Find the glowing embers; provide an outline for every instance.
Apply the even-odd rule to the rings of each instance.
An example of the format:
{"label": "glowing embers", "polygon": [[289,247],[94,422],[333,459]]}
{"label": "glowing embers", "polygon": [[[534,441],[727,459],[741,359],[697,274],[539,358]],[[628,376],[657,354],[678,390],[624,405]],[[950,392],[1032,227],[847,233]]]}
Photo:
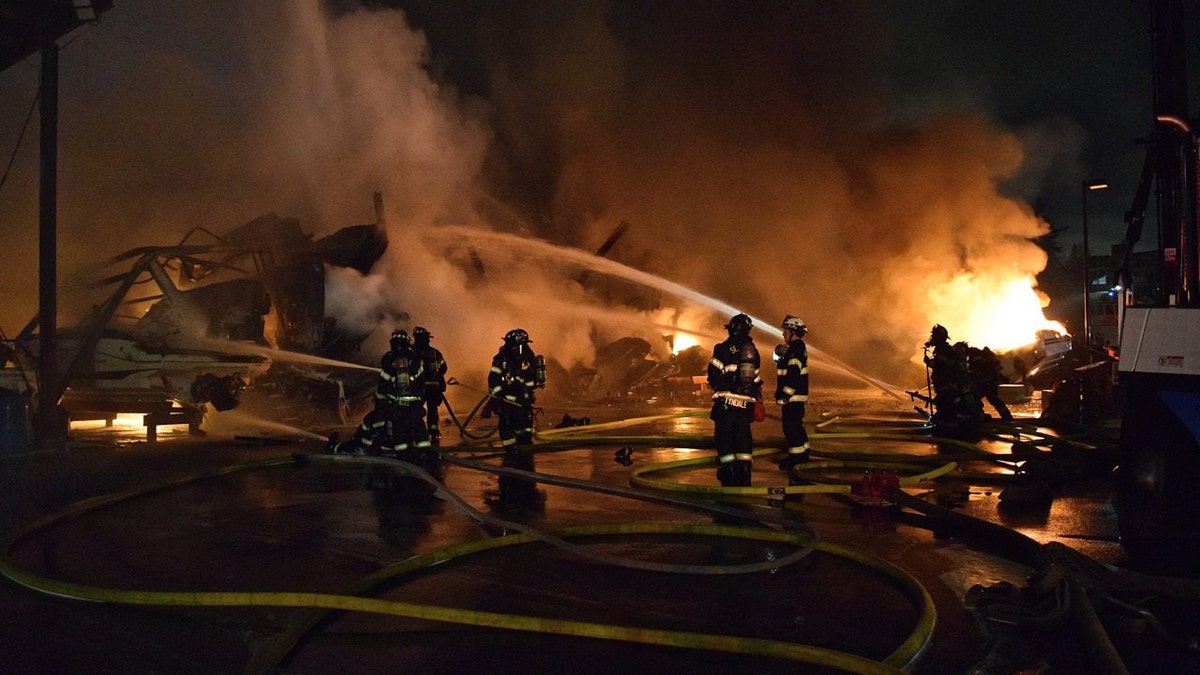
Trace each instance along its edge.
{"label": "glowing embers", "polygon": [[111,417],[89,417],[82,419],[71,419],[70,426],[71,431],[81,431],[105,429],[109,429],[115,432],[127,432],[132,431],[140,433],[144,429],[143,414],[139,413],[112,413]]}

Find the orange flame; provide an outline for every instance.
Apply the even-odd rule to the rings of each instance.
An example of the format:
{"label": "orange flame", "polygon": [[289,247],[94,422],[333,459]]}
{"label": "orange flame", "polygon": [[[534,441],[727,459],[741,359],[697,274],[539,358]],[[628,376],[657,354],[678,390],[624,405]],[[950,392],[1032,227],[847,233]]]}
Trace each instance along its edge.
{"label": "orange flame", "polygon": [[988,347],[997,352],[1011,351],[1035,342],[1039,331],[1050,330],[1065,333],[1065,327],[1060,323],[1046,319],[1042,310],[1049,304],[1048,298],[1036,288],[1036,282],[1031,276],[1021,274],[1008,278],[997,278],[996,273],[977,273],[960,271],[944,283],[931,289],[928,298],[933,320],[947,327],[954,342],[965,341],[974,346]]}
{"label": "orange flame", "polygon": [[698,307],[682,307],[656,310],[653,314],[654,322],[663,332],[663,337],[673,354],[678,354],[685,350],[709,341],[701,327],[713,319],[706,309]]}
{"label": "orange flame", "polygon": [[115,431],[128,431],[132,430],[139,431],[144,428],[144,415],[140,413],[114,413],[111,422],[103,418],[93,419],[71,420],[69,427],[73,430],[111,429]]}
{"label": "orange flame", "polygon": [[680,330],[675,333],[671,344],[673,353],[677,354],[689,348],[700,344],[698,336],[694,334]]}

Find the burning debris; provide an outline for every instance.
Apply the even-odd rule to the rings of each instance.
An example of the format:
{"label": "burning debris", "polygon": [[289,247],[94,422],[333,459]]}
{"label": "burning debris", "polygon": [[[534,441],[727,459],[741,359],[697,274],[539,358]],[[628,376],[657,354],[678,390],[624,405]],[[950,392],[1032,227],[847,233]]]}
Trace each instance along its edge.
{"label": "burning debris", "polygon": [[[222,236],[197,228],[176,246],[140,247],[119,255],[108,263],[129,265],[124,271],[87,284],[93,288],[116,288],[76,327],[59,331],[59,370],[55,382],[36,382],[39,337],[36,317],[6,348],[8,358],[1,387],[29,394],[36,405],[42,398],[60,401],[70,419],[110,418],[119,413],[146,413],[146,426],[183,422],[197,428],[205,410],[229,411],[246,401],[258,406],[295,408],[345,422],[356,404],[373,394],[375,368],[356,363],[365,335],[341,326],[325,313],[325,271],[328,265],[367,272],[387,248],[380,194],[375,194],[377,223],[348,227],[316,241],[302,231],[298,221],[267,214]],[[134,297],[131,289],[145,283],[155,284],[158,292]],[[209,235],[211,244],[188,243],[194,235]]]}

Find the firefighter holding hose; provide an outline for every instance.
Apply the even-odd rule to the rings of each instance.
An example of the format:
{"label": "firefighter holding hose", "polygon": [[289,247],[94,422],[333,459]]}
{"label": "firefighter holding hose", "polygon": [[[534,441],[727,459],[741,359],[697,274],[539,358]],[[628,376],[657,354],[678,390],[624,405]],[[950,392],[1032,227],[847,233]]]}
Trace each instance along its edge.
{"label": "firefighter holding hose", "polygon": [[425,425],[423,398],[426,377],[423,363],[412,349],[408,333],[403,330],[394,330],[390,339],[389,350],[381,359],[373,408],[363,419],[350,439],[341,442],[336,432],[330,436],[326,446],[326,452],[337,454],[391,454],[404,459],[424,461],[431,445]]}
{"label": "firefighter holding hose", "polygon": [[751,485],[752,453],[753,442],[751,428],[756,404],[761,400],[760,356],[750,334],[753,323],[747,314],[736,314],[725,326],[728,332],[728,338],[714,346],[712,358],[707,369],[707,382],[712,391],[713,406],[709,417],[714,421],[714,436],[718,462],[717,477],[723,487],[745,487]]}
{"label": "firefighter holding hose", "polygon": [[[493,359],[488,376],[489,404],[498,417],[498,433],[505,453],[501,466],[529,471],[534,470],[532,446],[535,390],[546,386],[544,357],[536,354],[530,346],[531,341],[527,330],[516,328],[505,334],[502,345]],[[537,507],[541,499],[534,483],[522,478],[502,474],[498,479],[502,503],[511,506]]]}
{"label": "firefighter holding hose", "polygon": [[403,330],[396,330],[391,338],[391,350],[382,358],[377,399],[381,398],[389,411],[392,424],[392,435],[390,447],[385,446],[384,451],[389,451],[397,457],[419,463],[427,463],[432,445],[426,425],[424,402],[427,381],[429,377],[422,360],[414,349],[407,332]]}
{"label": "firefighter holding hose", "polygon": [[[947,328],[939,324],[932,327],[929,340],[925,344],[927,354],[924,360],[930,370],[933,393],[932,403],[934,410],[931,420],[938,434],[956,438],[967,438],[977,433],[979,421],[982,415],[982,406],[975,393],[970,379],[967,355],[968,346],[964,341],[951,345]],[[932,348],[932,354],[927,353]]]}
{"label": "firefighter holding hose", "polygon": [[543,358],[535,353],[530,346],[531,341],[527,331],[519,328],[509,331],[504,337],[504,341],[498,352],[493,358],[488,377],[488,385],[492,399],[492,408],[499,416],[498,432],[505,450],[510,451],[518,447],[525,447],[532,444],[533,424],[533,407],[536,389],[545,387],[545,368]]}
{"label": "firefighter holding hose", "polygon": [[447,387],[446,374],[448,368],[442,353],[430,344],[432,336],[428,330],[420,325],[413,328],[412,337],[416,354],[422,362],[426,375],[424,393],[424,399],[427,431],[433,445],[438,445],[440,439],[439,410]]}

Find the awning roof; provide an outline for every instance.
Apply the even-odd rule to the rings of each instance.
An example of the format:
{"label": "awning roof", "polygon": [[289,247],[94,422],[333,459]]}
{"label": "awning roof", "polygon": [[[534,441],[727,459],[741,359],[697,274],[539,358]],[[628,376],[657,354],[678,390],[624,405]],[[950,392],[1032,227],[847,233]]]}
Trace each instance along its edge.
{"label": "awning roof", "polygon": [[4,70],[40,50],[44,38],[58,39],[81,25],[94,22],[99,19],[101,13],[112,8],[114,0],[0,0],[0,70]]}

